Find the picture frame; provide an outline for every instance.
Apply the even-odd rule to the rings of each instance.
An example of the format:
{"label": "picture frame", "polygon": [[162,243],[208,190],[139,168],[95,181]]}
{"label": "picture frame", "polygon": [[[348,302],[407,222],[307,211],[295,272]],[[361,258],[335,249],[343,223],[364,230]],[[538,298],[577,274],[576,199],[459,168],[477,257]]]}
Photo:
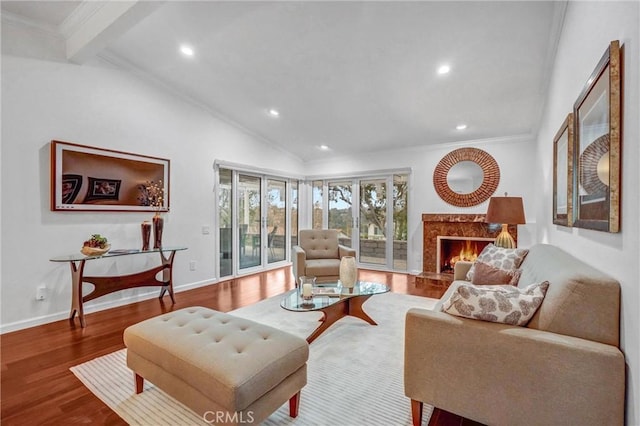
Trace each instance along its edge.
{"label": "picture frame", "polygon": [[51,211],[142,211],[165,212],[169,211],[170,199],[170,160],[162,158],[53,140],[50,145],[51,159]]}
{"label": "picture frame", "polygon": [[573,226],[576,227],[615,233],[620,231],[620,210],[621,126],[621,55],[619,40],[612,41],[591,75],[573,107],[575,134],[573,168],[574,172],[573,185]]}
{"label": "picture frame", "polygon": [[553,223],[559,225],[571,227],[573,222],[573,170],[574,118],[573,113],[569,113],[554,137],[553,144]]}

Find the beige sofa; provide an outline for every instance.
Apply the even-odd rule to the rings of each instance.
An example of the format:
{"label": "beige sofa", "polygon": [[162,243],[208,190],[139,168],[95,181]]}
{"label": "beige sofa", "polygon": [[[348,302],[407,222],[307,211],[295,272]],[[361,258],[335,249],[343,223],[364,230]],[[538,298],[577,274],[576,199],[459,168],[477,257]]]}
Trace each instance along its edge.
{"label": "beige sofa", "polygon": [[338,235],[338,230],[326,229],[324,230],[300,230],[298,245],[292,247],[292,251],[293,273],[296,280],[302,276],[313,276],[317,277],[317,282],[328,282],[337,281],[339,277],[340,262],[342,257],[347,256],[355,256],[355,250],[339,244]]}
{"label": "beige sofa", "polygon": [[[434,310],[412,309],[406,314],[404,380],[406,396],[411,399],[414,424],[421,424],[422,402],[488,425],[619,425],[624,423],[625,375],[625,361],[619,345],[620,289],[619,283],[555,246],[540,244],[532,247],[521,266],[522,272],[518,287],[547,280],[550,284],[544,302],[526,327],[521,327],[456,317],[440,311],[440,306],[462,281],[454,281]],[[455,278],[464,277],[469,266],[460,264]]]}

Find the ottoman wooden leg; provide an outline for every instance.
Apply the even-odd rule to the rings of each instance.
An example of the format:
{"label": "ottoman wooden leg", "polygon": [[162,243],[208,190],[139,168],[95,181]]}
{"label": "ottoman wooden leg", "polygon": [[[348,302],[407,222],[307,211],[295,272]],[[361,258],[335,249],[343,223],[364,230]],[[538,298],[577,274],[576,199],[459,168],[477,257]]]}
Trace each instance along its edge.
{"label": "ottoman wooden leg", "polygon": [[289,403],[290,413],[290,417],[295,418],[297,417],[298,413],[299,404],[300,396],[300,391],[290,398]]}
{"label": "ottoman wooden leg", "polygon": [[142,393],[143,389],[144,382],[144,378],[136,373],[134,373],[135,377],[135,380],[136,394],[138,394]]}

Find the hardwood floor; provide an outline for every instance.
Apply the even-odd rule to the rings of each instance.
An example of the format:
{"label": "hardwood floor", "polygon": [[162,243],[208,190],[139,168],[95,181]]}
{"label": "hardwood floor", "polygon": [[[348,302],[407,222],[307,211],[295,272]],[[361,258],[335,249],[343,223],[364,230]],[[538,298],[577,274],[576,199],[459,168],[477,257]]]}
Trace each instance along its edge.
{"label": "hardwood floor", "polygon": [[[172,306],[167,296],[161,302],[156,298],[86,315],[87,328],[82,329],[77,321],[73,324],[66,320],[5,334],[0,336],[1,369],[1,425],[24,425],[91,424],[122,425],[127,424],[88,390],[68,369],[73,366],[115,351],[124,348],[122,337],[124,329],[130,325],[163,313],[189,306],[202,306],[226,312],[282,293],[294,287],[289,267],[287,267],[191,290],[176,294],[176,304]],[[360,270],[359,279],[388,283],[394,292],[431,297],[440,297],[442,288],[417,288],[413,276],[405,274]],[[442,423],[447,425],[460,424],[453,420],[446,416],[448,420]]]}

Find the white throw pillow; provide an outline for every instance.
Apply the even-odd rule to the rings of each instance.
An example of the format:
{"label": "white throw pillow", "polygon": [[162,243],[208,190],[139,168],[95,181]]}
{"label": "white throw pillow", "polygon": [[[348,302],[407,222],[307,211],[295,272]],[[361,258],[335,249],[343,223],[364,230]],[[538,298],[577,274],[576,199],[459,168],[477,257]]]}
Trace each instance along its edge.
{"label": "white throw pillow", "polygon": [[520,265],[528,253],[529,249],[513,249],[498,247],[491,243],[490,242],[482,251],[467,273],[466,277],[467,281],[473,281],[473,275],[475,271],[475,262],[481,262],[505,271],[512,271],[518,269]]}
{"label": "white throw pillow", "polygon": [[471,284],[460,284],[447,300],[442,304],[442,311],[454,315],[467,318],[523,326],[527,324],[542,303],[549,285],[548,281],[532,284],[523,289],[509,285],[486,285],[478,286]]}

